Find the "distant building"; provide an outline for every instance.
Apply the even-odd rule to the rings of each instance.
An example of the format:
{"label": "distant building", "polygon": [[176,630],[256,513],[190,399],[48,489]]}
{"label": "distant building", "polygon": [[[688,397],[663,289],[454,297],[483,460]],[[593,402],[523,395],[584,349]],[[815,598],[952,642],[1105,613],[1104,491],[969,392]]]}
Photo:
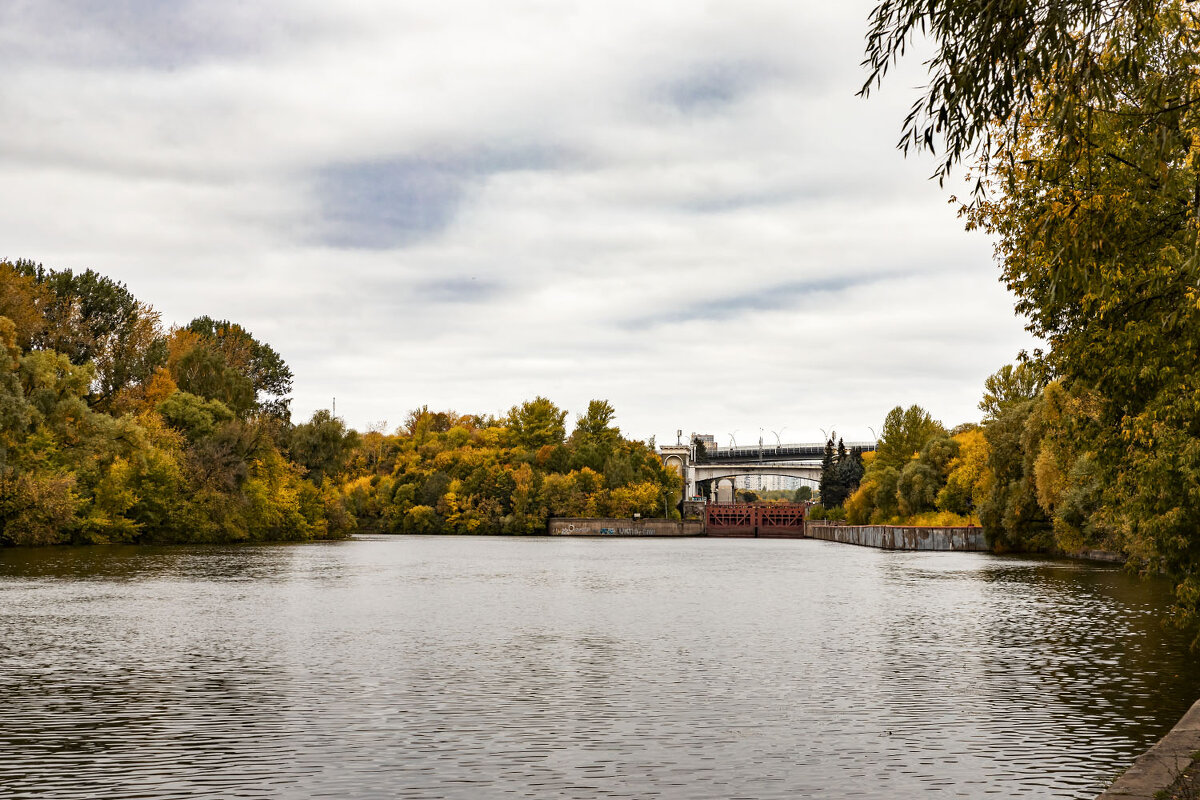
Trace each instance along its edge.
{"label": "distant building", "polygon": [[767,475],[748,475],[736,477],[737,488],[759,492],[772,491],[793,491],[804,484],[801,479],[789,476]]}

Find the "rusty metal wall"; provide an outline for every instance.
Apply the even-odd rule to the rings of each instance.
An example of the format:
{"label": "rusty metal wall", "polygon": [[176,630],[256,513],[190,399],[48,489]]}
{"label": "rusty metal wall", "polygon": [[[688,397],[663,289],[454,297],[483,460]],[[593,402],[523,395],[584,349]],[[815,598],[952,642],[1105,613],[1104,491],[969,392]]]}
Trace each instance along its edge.
{"label": "rusty metal wall", "polygon": [[706,511],[706,531],[708,536],[721,537],[802,538],[804,534],[804,523],[806,508],[805,504],[709,504]]}

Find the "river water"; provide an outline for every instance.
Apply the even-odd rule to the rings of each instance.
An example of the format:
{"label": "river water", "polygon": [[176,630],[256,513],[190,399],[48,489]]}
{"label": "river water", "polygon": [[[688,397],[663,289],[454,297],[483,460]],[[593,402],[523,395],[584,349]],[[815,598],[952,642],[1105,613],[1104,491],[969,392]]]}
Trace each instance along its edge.
{"label": "river water", "polygon": [[961,553],[893,553],[809,540],[627,540],[443,537],[366,537],[347,542],[243,547],[97,548],[0,551],[0,798],[489,798],[493,797],[582,798],[1089,798],[1166,731],[1200,694],[1200,669],[1177,633],[1159,624],[1167,589],[1098,565]]}

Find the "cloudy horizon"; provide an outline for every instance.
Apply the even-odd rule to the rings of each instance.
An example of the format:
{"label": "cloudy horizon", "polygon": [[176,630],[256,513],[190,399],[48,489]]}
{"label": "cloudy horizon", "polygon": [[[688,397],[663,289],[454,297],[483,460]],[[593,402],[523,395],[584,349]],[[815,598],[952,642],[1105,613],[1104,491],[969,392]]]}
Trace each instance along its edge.
{"label": "cloudy horizon", "polygon": [[832,426],[849,440],[869,439],[890,407],[918,403],[948,425],[977,420],[983,379],[1036,342],[1023,330],[982,233],[966,233],[949,196],[965,188],[928,181],[934,159],[903,157],[893,147],[923,71],[910,58],[869,101],[854,96],[865,77],[860,65],[870,3],[609,4],[513,3],[276,3],[43,0],[0,6],[0,57],[5,67],[0,167],[4,187],[0,257],[108,274],[177,325],[201,315],[234,320],[277,349],[295,372],[293,415],[299,421],[336,399],[338,414],[360,430],[385,419],[393,430],[415,406],[494,414],[540,394],[577,415],[593,397],[609,399],[627,436],[674,441],[675,429],[712,433],[721,441],[817,440]]}

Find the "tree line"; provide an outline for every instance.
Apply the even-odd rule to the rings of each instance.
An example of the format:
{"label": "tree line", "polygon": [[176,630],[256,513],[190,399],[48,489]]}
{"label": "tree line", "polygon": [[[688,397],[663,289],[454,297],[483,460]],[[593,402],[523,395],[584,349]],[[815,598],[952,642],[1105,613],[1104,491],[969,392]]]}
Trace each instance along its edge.
{"label": "tree line", "polygon": [[[986,380],[987,393],[980,404],[984,420],[948,429],[920,406],[894,407],[884,419],[875,451],[848,455],[843,446],[828,445],[818,515],[855,524],[930,525],[981,525],[998,553],[1011,550],[1074,553],[1086,547],[1069,541],[1054,543],[1039,534],[1050,530],[1050,521],[1038,498],[1035,469],[1028,453],[1038,445],[1033,433],[1045,430],[1044,417],[1038,416],[1037,431],[1029,433],[1030,415],[1045,391],[1032,377],[1029,366],[1006,366]],[[1090,542],[1091,549],[1104,549],[1099,542]]]}
{"label": "tree line", "polygon": [[604,400],[593,401],[567,437],[565,412],[542,397],[517,405],[503,419],[417,409],[396,433],[351,431],[327,409],[316,412],[307,422],[293,424],[289,408],[293,374],[279,353],[236,322],[203,317],[166,329],[158,313],[121,284],[92,271],[53,270],[29,261],[0,261],[0,545],[41,545],[67,543],[222,542],[289,540],[340,537],[355,529],[414,532],[529,533],[544,531],[547,515],[660,515],[672,513],[680,479],[660,464],[651,445],[625,439],[614,424],[615,410]]}

